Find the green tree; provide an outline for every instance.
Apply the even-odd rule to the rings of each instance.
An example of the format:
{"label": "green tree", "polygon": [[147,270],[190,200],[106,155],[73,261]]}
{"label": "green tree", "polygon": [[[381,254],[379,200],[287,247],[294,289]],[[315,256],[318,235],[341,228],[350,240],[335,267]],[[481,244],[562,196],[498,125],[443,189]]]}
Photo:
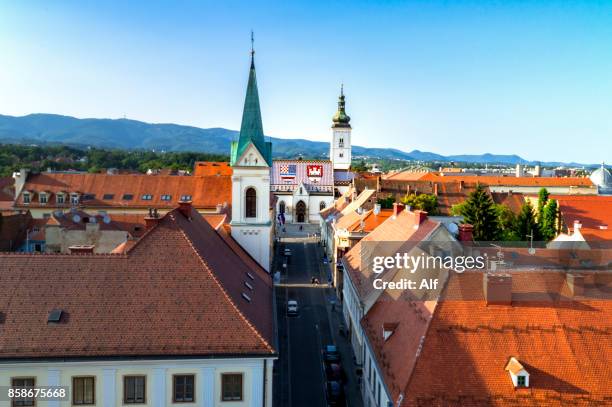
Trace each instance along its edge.
{"label": "green tree", "polygon": [[377,199],[377,203],[380,204],[382,209],[392,209],[395,202],[395,200],[393,196],[390,196],[386,198],[381,198]]}
{"label": "green tree", "polygon": [[362,159],[361,161],[357,162],[353,162],[351,165],[351,170],[355,171],[356,172],[366,172],[368,169],[365,160]]}
{"label": "green tree", "polygon": [[499,228],[500,232],[498,238],[503,241],[516,241],[520,240],[520,239],[514,228],[516,223],[516,216],[511,209],[504,205],[500,204],[495,204],[495,208],[497,215],[499,224]]}
{"label": "green tree", "polygon": [[544,207],[542,212],[542,216],[539,223],[540,229],[540,233],[542,238],[547,241],[554,239],[556,237],[558,217],[558,205],[556,200],[550,199]]}
{"label": "green tree", "polygon": [[498,216],[493,200],[484,188],[478,183],[476,189],[470,193],[468,198],[465,202],[459,209],[460,213],[464,218],[464,222],[473,226],[473,236],[475,241],[489,241],[496,240],[500,232]]}
{"label": "green tree", "polygon": [[405,196],[401,200],[401,202],[409,206],[413,209],[416,209],[426,211],[430,215],[434,215],[438,213],[438,203],[437,196],[430,194],[410,194]]}
{"label": "green tree", "polygon": [[531,235],[533,235],[533,240],[536,241],[540,240],[540,236],[538,224],[537,224],[533,207],[529,201],[526,201],[521,208],[521,210],[516,219],[516,223],[514,229],[517,235],[520,240],[525,241],[531,240]]}
{"label": "green tree", "polygon": [[549,198],[549,193],[546,188],[541,188],[539,191],[538,196],[538,200],[537,219],[540,223],[543,216],[543,210]]}

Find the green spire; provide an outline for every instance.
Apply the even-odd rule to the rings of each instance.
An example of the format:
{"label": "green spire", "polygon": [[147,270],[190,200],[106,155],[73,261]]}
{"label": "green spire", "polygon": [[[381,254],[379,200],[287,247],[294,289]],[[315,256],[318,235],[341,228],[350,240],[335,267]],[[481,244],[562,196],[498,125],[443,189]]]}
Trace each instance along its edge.
{"label": "green spire", "polygon": [[333,122],[332,128],[338,128],[340,127],[349,128],[351,127],[349,123],[351,118],[346,114],[345,107],[345,97],[343,91],[343,83],[341,86],[341,93],[339,97],[338,105],[338,109],[332,120]]}
{"label": "green spire", "polygon": [[271,142],[266,142],[264,138],[263,128],[259,100],[258,91],[254,61],[253,36],[252,32],[251,39],[252,43],[251,54],[251,63],[243,113],[239,139],[238,142],[233,142],[231,152],[231,166],[236,165],[241,156],[250,144],[253,144],[266,161],[268,165],[272,165],[271,152]]}

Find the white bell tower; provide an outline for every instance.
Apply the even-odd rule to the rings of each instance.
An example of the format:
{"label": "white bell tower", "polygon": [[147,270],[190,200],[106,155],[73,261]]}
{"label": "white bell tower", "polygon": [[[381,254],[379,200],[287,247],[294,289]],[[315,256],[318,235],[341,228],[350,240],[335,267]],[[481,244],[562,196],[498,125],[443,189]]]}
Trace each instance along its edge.
{"label": "white bell tower", "polygon": [[345,107],[345,97],[343,91],[343,86],[341,86],[341,93],[338,102],[338,109],[333,118],[332,131],[333,133],[330,145],[330,159],[332,162],[334,170],[348,170],[351,165],[351,132],[350,117],[346,114]]}

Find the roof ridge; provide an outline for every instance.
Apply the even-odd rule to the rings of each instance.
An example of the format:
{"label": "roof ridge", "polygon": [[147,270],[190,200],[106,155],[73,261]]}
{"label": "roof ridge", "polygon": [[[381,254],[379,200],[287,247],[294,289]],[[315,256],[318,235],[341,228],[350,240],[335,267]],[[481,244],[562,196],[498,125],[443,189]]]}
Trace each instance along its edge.
{"label": "roof ridge", "polygon": [[[236,304],[223,285],[217,277],[208,263],[202,256],[193,243],[183,228],[179,228],[179,230],[197,256],[222,292],[233,308],[247,325],[271,352],[273,352],[274,349],[263,336],[259,331],[244,314]],[[218,238],[222,240],[220,236]],[[216,233],[216,231],[212,230]]]}

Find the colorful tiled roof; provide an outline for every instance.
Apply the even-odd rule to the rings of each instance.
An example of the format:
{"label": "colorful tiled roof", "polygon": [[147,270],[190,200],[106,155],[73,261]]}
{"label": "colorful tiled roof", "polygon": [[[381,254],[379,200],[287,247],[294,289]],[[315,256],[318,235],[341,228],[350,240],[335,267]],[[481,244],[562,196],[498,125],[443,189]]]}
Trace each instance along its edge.
{"label": "colorful tiled roof", "polygon": [[[334,173],[331,161],[323,160],[274,160],[272,168],[272,172],[271,185],[287,185],[296,186],[302,183],[308,188],[310,186],[325,186],[332,187],[334,184]],[[320,177],[309,178],[307,171],[308,167],[316,167],[321,169],[322,173]],[[295,166],[289,171],[288,170],[290,166]],[[294,175],[282,175],[289,173]]]}
{"label": "colorful tiled roof", "polygon": [[193,175],[196,176],[228,175],[231,176],[233,172],[232,168],[228,162],[203,162],[199,161],[194,164],[194,170]]}
{"label": "colorful tiled roof", "polygon": [[[0,359],[27,358],[114,357],[248,355],[274,355],[272,289],[269,276],[245,262],[221,236],[191,207],[184,212],[177,209],[170,211],[125,254],[98,255],[26,254],[0,253],[0,309],[5,319],[0,326]],[[58,324],[47,323],[47,314],[54,309],[65,310],[64,319]]]}

